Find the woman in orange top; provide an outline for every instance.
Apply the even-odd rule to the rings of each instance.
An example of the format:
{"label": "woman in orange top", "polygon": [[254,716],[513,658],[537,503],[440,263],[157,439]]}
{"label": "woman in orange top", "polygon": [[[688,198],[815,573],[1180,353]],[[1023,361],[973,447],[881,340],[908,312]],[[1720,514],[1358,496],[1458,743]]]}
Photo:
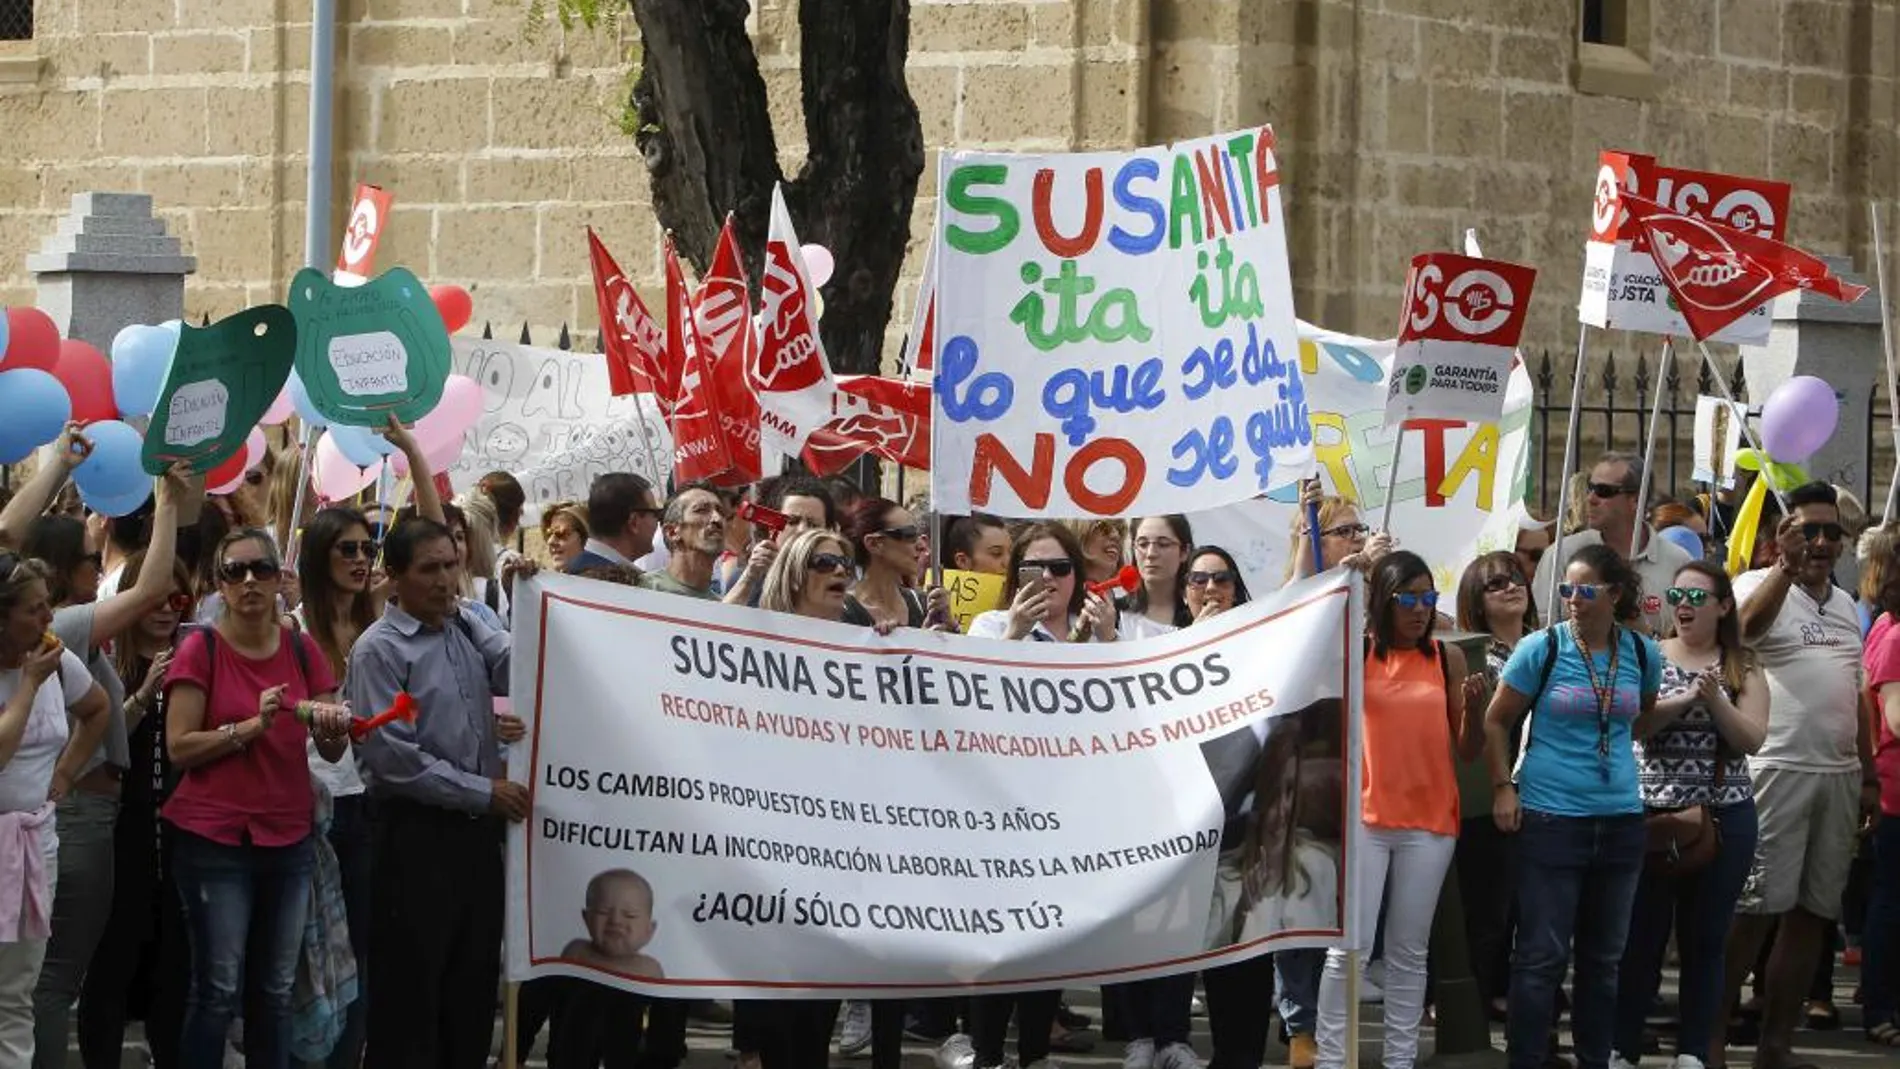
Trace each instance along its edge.
{"label": "woman in orange top", "polygon": [[[1475,710],[1468,710],[1464,686],[1467,670],[1462,651],[1431,638],[1438,598],[1429,566],[1413,552],[1397,551],[1382,557],[1372,569],[1368,598],[1369,646],[1364,668],[1364,719],[1362,737],[1362,815],[1366,826],[1359,898],[1361,934],[1375,928],[1390,874],[1391,896],[1385,904],[1384,1064],[1387,1069],[1413,1069],[1425,994],[1427,945],[1442,882],[1453,858],[1460,818],[1453,746],[1467,759],[1476,758],[1483,744],[1482,726]],[[1317,1035],[1319,1069],[1342,1069],[1345,1059],[1347,953],[1329,950],[1320,989]]]}

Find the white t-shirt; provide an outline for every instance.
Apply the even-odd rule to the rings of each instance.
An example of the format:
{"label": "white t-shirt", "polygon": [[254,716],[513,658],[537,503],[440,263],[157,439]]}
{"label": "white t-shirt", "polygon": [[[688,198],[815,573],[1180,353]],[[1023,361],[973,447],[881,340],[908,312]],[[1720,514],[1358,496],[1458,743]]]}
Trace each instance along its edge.
{"label": "white t-shirt", "polygon": [[[332,764],[318,752],[315,741],[306,733],[306,756],[309,770],[329,791],[333,798],[357,795],[365,793],[365,785],[354,758],[353,745],[345,748],[339,760]],[[299,626],[306,630],[302,606],[292,613]],[[344,693],[342,675],[339,674],[337,692],[339,696]]]}
{"label": "white t-shirt", "polygon": [[[1661,634],[1664,620],[1665,593],[1682,567],[1693,560],[1680,546],[1660,538],[1651,529],[1645,548],[1630,562],[1644,585],[1639,597],[1643,616],[1652,634]],[[1541,606],[1549,591],[1553,569],[1560,567],[1581,547],[1604,544],[1601,534],[1594,529],[1587,528],[1563,537],[1561,563],[1554,547],[1541,558],[1531,592],[1533,603]],[[1555,613],[1541,613],[1546,623],[1557,621]],[[1613,547],[1620,552],[1627,547]]]}
{"label": "white t-shirt", "polygon": [[[0,767],[0,812],[22,812],[34,810],[47,802],[55,765],[69,738],[67,707],[85,697],[95,682],[84,661],[68,648],[62,654],[59,671],[47,679],[35,694],[31,713],[21,742],[12,759]],[[0,671],[0,704],[9,701],[22,683],[23,669]]]}
{"label": "white t-shirt", "polygon": [[[1854,601],[1844,590],[1830,586],[1825,602],[1819,603],[1798,584],[1789,591],[1770,629],[1751,644],[1761,659],[1769,686],[1770,705],[1766,738],[1759,752],[1750,757],[1750,769],[1773,768],[1817,772],[1853,772],[1860,768],[1857,744],[1862,663],[1862,643]],[[1766,568],[1743,574],[1733,582],[1739,606],[1769,577]]]}
{"label": "white t-shirt", "polygon": [[[1006,610],[991,610],[979,614],[972,619],[964,634],[969,637],[1007,639],[1010,613]],[[1034,641],[1066,641],[1067,634],[1055,635],[1040,621],[1026,639]],[[1129,641],[1132,636],[1118,628],[1117,641]],[[1068,626],[1072,629],[1076,618],[1072,616]]]}
{"label": "white t-shirt", "polygon": [[1155,621],[1143,614],[1124,609],[1120,614],[1117,626],[1119,639],[1132,641],[1169,634],[1177,630],[1174,625]]}

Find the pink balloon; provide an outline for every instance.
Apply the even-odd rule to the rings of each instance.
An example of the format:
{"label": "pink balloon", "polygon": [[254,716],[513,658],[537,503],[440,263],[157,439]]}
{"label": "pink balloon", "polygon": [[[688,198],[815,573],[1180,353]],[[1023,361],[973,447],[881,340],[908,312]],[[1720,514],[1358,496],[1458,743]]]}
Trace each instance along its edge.
{"label": "pink balloon", "polygon": [[[480,417],[483,407],[483,395],[480,385],[465,375],[451,375],[445,382],[443,394],[436,407],[414,425],[412,433],[432,468],[437,471],[447,470],[461,454],[466,433]],[[398,455],[393,458],[394,469],[399,476],[406,476],[409,468],[406,459]]]}
{"label": "pink balloon", "polygon": [[368,468],[359,468],[342,453],[327,431],[319,437],[312,457],[311,468],[312,485],[321,499],[333,502],[343,500],[374,484],[381,474],[382,461]]}
{"label": "pink balloon", "polygon": [[813,288],[823,287],[830,279],[835,271],[835,260],[829,249],[821,245],[813,244],[806,244],[801,247],[801,254]]}
{"label": "pink balloon", "polygon": [[260,420],[260,425],[271,426],[281,425],[296,412],[287,385],[279,394]]}

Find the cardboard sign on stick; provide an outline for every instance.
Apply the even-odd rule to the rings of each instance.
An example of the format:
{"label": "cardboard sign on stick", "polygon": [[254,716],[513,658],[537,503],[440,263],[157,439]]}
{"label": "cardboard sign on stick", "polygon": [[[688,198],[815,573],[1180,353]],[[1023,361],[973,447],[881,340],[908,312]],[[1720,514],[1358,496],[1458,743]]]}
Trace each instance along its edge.
{"label": "cardboard sign on stick", "polygon": [[296,368],[314,407],[333,423],[364,427],[382,427],[391,413],[404,423],[413,423],[432,410],[440,400],[450,369],[450,347],[447,329],[426,287],[409,270],[397,267],[361,287],[341,287],[315,269],[302,269],[293,279],[288,305],[297,322]]}
{"label": "cardboard sign on stick", "polygon": [[286,385],[296,351],[297,325],[289,310],[275,304],[243,310],[205,329],[181,324],[179,341],[150,420],[141,453],[141,463],[147,473],[159,476],[175,463],[187,463],[194,473],[204,474],[243,450],[248,436]]}
{"label": "cardboard sign on stick", "polygon": [[1386,416],[1388,427],[1409,418],[1433,418],[1495,423],[1501,418],[1511,363],[1527,316],[1536,271],[1520,265],[1446,253],[1415,256],[1407,280],[1405,305],[1394,364],[1389,383]]}

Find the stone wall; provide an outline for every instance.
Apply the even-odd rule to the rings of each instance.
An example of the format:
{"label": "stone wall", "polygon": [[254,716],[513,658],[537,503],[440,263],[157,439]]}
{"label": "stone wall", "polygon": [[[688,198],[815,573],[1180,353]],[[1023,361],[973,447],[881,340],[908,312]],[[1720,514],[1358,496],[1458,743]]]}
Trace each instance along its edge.
{"label": "stone wall", "polygon": [[[914,0],[910,79],[932,150],[911,231],[913,272],[935,212],[935,148],[951,144],[1040,149],[1119,147],[1271,121],[1280,133],[1298,301],[1304,316],[1342,329],[1389,334],[1406,262],[1415,251],[1449,246],[1462,226],[1479,226],[1487,254],[1529,262],[1542,271],[1529,344],[1572,345],[1585,207],[1599,147],[1652,151],[1672,164],[1778,177],[1796,183],[1793,239],[1870,264],[1866,203],[1878,198],[1900,215],[1896,0],[1630,0],[1634,75],[1580,62],[1573,0]],[[337,186],[340,199],[358,179],[390,187],[398,202],[381,254],[430,278],[469,285],[484,320],[591,330],[594,318],[582,226],[594,224],[636,277],[658,290],[657,237],[639,157],[617,126],[628,80],[627,37],[528,24],[526,0],[340,0]],[[32,299],[24,262],[76,190],[129,189],[153,193],[172,230],[200,260],[186,300],[193,314],[221,315],[280,294],[302,257],[309,0],[38,0],[38,41],[0,44],[0,120],[12,150],[0,165],[0,302]],[[755,30],[789,168],[801,153],[795,0],[755,0]],[[905,285],[891,337],[907,323],[913,284]],[[1632,96],[1579,92],[1608,80]]]}

